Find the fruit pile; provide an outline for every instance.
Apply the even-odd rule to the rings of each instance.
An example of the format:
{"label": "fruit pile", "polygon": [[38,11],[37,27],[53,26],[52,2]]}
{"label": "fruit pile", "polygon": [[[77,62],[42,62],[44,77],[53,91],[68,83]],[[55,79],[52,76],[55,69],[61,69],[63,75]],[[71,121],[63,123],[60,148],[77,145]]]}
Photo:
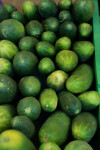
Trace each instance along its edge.
{"label": "fruit pile", "polygon": [[95,112],[100,103],[100,94],[96,91],[93,83],[94,79],[93,61],[94,57],[94,46],[92,42],[92,25],[91,21],[94,11],[94,5],[92,0],[76,0],[73,5],[71,0],[59,0],[58,6],[53,0],[41,0],[38,6],[33,1],[24,1],[22,8],[23,13],[19,12],[12,4],[0,5],[0,134],[0,150],[59,150],[93,150],[92,146],[89,143],[94,136],[98,128],[98,124]]}

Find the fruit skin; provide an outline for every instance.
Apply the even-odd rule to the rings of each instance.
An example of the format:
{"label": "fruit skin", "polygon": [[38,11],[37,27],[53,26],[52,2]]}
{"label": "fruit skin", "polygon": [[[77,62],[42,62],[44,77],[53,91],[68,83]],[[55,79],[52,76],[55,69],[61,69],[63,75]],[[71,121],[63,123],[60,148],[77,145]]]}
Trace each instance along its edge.
{"label": "fruit skin", "polygon": [[31,52],[27,51],[21,51],[17,54],[16,54],[13,60],[13,65],[15,70],[17,74],[21,76],[25,76],[32,75],[33,74],[36,67],[38,63],[38,59],[36,55]]}
{"label": "fruit skin", "polygon": [[97,120],[94,115],[88,112],[83,112],[81,113],[74,118],[72,122],[72,134],[74,138],[74,139],[79,140],[83,140],[87,142],[89,142],[92,138],[96,132],[97,128],[98,125]]}
{"label": "fruit skin", "polygon": [[22,99],[18,102],[17,109],[18,114],[22,116],[26,116],[32,120],[33,121],[38,119],[40,115],[41,111],[41,107],[39,101],[34,97],[26,97]]}
{"label": "fruit skin", "polygon": [[45,31],[47,32],[43,32],[41,36],[41,40],[44,41],[51,43],[49,44],[54,44],[56,42],[57,38],[56,34],[55,33],[50,31]]}
{"label": "fruit skin", "polygon": [[0,5],[0,22],[9,18],[9,14],[8,13],[4,6]]}
{"label": "fruit skin", "polygon": [[75,42],[72,49],[73,49],[73,50],[78,56],[80,61],[83,62],[87,61],[93,54],[94,52],[94,46],[91,42],[87,41],[77,41],[79,42]]}
{"label": "fruit skin", "polygon": [[66,37],[62,37],[60,38],[56,41],[55,48],[57,52],[60,52],[62,50],[69,50],[71,47],[71,42],[70,38]]}
{"label": "fruit skin", "polygon": [[58,98],[56,93],[53,89],[47,88],[49,89],[44,89],[40,95],[40,98],[39,98],[41,106],[42,107],[44,111],[48,112],[52,112],[57,108]]}
{"label": "fruit skin", "polygon": [[39,22],[35,20],[33,20],[29,22],[28,23],[25,28],[26,28],[26,31],[28,35],[33,37],[38,38],[40,37],[43,31],[43,25]]}
{"label": "fruit skin", "polygon": [[67,90],[73,93],[81,93],[86,91],[91,87],[93,80],[93,73],[92,69],[89,65],[85,64],[82,64],[80,65],[73,71],[71,75],[66,82],[66,86]]}
{"label": "fruit skin", "polygon": [[34,76],[25,76],[27,77],[23,77],[19,82],[19,88],[21,92],[24,97],[27,96],[37,96],[39,93],[41,89],[41,84],[39,80],[39,79]]}
{"label": "fruit skin", "polygon": [[72,71],[77,65],[78,63],[78,57],[75,52],[68,50],[63,50],[59,52],[56,56],[55,61],[59,69],[60,69],[66,72]]}
{"label": "fruit skin", "polygon": [[13,101],[14,101],[14,100],[16,96],[17,92],[18,88],[17,90],[17,85],[15,81],[13,79],[6,75],[2,74],[0,74],[0,104],[5,103],[9,103]]}
{"label": "fruit skin", "polygon": [[41,0],[38,6],[38,10],[40,14],[43,18],[47,18],[57,16],[58,10],[58,8],[56,4],[53,0]]}
{"label": "fruit skin", "polygon": [[69,10],[71,6],[72,2],[71,0],[60,0],[58,3],[58,8],[61,10]]}
{"label": "fruit skin", "polygon": [[13,77],[14,73],[13,67],[12,63],[8,60],[4,58],[0,58],[0,74],[4,74],[8,76]]}
{"label": "fruit skin", "polygon": [[20,12],[19,11],[15,11],[11,13],[10,18],[17,20],[22,23],[25,24],[26,22],[24,15]]}
{"label": "fruit skin", "polygon": [[59,146],[56,144],[52,142],[46,142],[48,143],[44,143],[40,145],[39,150],[48,150],[46,149],[51,150],[61,150]]}
{"label": "fruit skin", "polygon": [[75,24],[73,22],[69,21],[66,21],[64,22],[60,25],[59,32],[60,37],[68,37],[72,40],[74,40],[76,36],[77,32],[77,28]]}
{"label": "fruit skin", "polygon": [[23,37],[21,40],[20,38],[19,44],[18,44],[21,51],[30,51],[34,53],[35,53],[36,49],[36,46],[39,41],[39,40],[33,37],[27,36]]}
{"label": "fruit skin", "polygon": [[78,97],[80,100],[82,104],[84,110],[89,111],[96,108],[100,103],[100,96],[98,92],[96,91],[88,91],[86,92],[85,92],[79,95]]}
{"label": "fruit skin", "polygon": [[91,36],[92,32],[93,29],[91,24],[85,23],[81,23],[78,28],[79,36],[79,37],[83,38],[87,38],[86,39]]}
{"label": "fruit skin", "polygon": [[12,127],[11,126],[10,123],[12,118],[16,115],[16,110],[14,106],[12,105],[6,104],[2,104],[4,105],[0,105],[0,133],[3,131],[8,129]]}
{"label": "fruit skin", "polygon": [[76,140],[74,141],[73,141],[69,143],[65,146],[64,150],[93,150],[93,149],[87,142],[80,140]]}
{"label": "fruit skin", "polygon": [[61,70],[57,70],[52,73],[47,77],[47,81],[45,82],[47,82],[47,86],[50,88],[54,89],[55,91],[59,91],[63,89],[64,89],[66,81],[68,78],[68,74]]}
{"label": "fruit skin", "polygon": [[55,144],[61,145],[67,140],[68,136],[68,134],[70,126],[71,121],[69,117],[70,116],[67,116],[64,112],[58,111],[54,113],[44,122],[44,123],[40,129],[39,134],[39,139],[41,143],[52,142],[57,143]]}
{"label": "fruit skin", "polygon": [[[0,24],[0,38],[2,39],[9,40],[16,43],[17,42],[23,37],[25,36],[25,31],[24,27],[22,23],[14,19],[9,19],[2,21]],[[9,28],[10,26],[10,31],[8,30]]]}
{"label": "fruit skin", "polygon": [[82,110],[82,106],[80,101],[76,96],[71,93],[67,91],[62,91],[58,94],[59,104],[60,106],[64,112],[70,116],[74,116],[78,115],[81,111]]}
{"label": "fruit skin", "polygon": [[94,9],[94,4],[92,0],[87,0],[89,1],[85,0],[76,0],[73,5],[72,8],[72,13],[74,18],[77,23],[82,23],[87,22],[93,17]]}
{"label": "fruit skin", "polygon": [[30,1],[27,0],[26,2],[25,0],[22,6],[22,10],[24,14],[28,19],[29,20],[35,20],[36,19],[37,21],[38,17],[38,10],[36,4],[34,2]]}
{"label": "fruit skin", "polygon": [[70,12],[66,10],[62,10],[59,14],[58,19],[60,23],[63,23],[65,21],[73,21],[72,17]]}
{"label": "fruit skin", "polygon": [[59,28],[60,25],[58,19],[54,17],[49,17],[51,18],[47,18],[44,22],[44,29],[47,31],[57,32]]}
{"label": "fruit skin", "polygon": [[40,74],[47,75],[53,72],[54,70],[55,72],[55,65],[51,59],[47,57],[43,58],[42,58],[39,63],[38,68]]}
{"label": "fruit skin", "polygon": [[14,7],[12,4],[6,4],[4,5],[3,5],[5,9],[6,9],[9,14],[10,14],[15,11],[16,11],[15,5]]}
{"label": "fruit skin", "polygon": [[50,58],[54,57],[55,53],[56,53],[55,50],[54,46],[51,44],[45,41],[43,41],[39,42],[36,46],[36,51],[40,57],[50,57]]}
{"label": "fruit skin", "polygon": [[6,40],[1,40],[0,43],[0,57],[10,60],[13,60],[14,57],[18,52],[19,51],[17,47],[13,42]]}
{"label": "fruit skin", "polygon": [[36,149],[33,143],[22,133],[16,130],[15,130],[9,129],[11,130],[7,130],[1,133],[0,136],[0,149],[5,150],[5,149],[10,150],[36,150]]}
{"label": "fruit skin", "polygon": [[35,132],[35,125],[33,123],[28,117],[24,116],[16,116],[14,117],[13,117],[11,121],[11,125],[12,129],[18,130],[24,134],[29,138],[32,138],[34,136]]}

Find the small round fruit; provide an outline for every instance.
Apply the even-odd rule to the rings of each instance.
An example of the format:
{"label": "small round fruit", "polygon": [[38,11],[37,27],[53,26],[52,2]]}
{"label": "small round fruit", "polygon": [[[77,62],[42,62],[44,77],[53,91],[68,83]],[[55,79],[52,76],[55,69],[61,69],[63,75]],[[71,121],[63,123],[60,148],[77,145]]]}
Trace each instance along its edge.
{"label": "small round fruit", "polygon": [[18,75],[23,76],[32,75],[33,74],[36,67],[38,63],[38,59],[32,52],[26,51],[22,51],[20,52],[14,57],[13,61],[13,65],[15,70]]}
{"label": "small round fruit", "polygon": [[69,10],[70,6],[71,8],[72,0],[59,0],[58,7],[60,10]]}
{"label": "small round fruit", "polygon": [[51,73],[55,70],[55,66],[53,62],[50,58],[44,57],[46,58],[41,59],[38,66],[38,71],[39,69],[40,74],[42,74],[46,75]]}
{"label": "small round fruit", "polygon": [[56,34],[55,33],[50,31],[45,31],[47,32],[43,32],[41,38],[42,41],[45,41],[50,43],[53,44],[56,42],[57,38]]}
{"label": "small round fruit", "polygon": [[35,132],[35,125],[33,123],[28,117],[24,116],[16,116],[14,117],[13,117],[11,121],[11,125],[12,129],[18,130],[26,135],[28,138],[32,138],[34,136]]}
{"label": "small round fruit", "polygon": [[26,31],[28,35],[33,37],[38,38],[40,37],[43,31],[43,27],[41,23],[35,20],[33,20],[29,22],[26,26]]}
{"label": "small round fruit", "polygon": [[60,38],[56,41],[55,48],[57,52],[64,50],[69,50],[71,47],[71,40],[67,37],[64,37]]}
{"label": "small round fruit", "polygon": [[53,0],[41,0],[38,6],[38,10],[41,16],[41,17],[46,18],[50,17],[57,16],[58,10],[58,8],[56,4]]}
{"label": "small round fruit", "polygon": [[51,142],[48,142],[41,144],[39,148],[39,150],[61,150],[61,148],[55,143]]}
{"label": "small round fruit", "polygon": [[18,114],[22,116],[26,116],[32,120],[33,121],[37,120],[39,118],[41,111],[41,107],[39,101],[34,97],[26,97],[22,99],[18,102],[17,109]]}
{"label": "small round fruit", "polygon": [[66,81],[68,77],[68,74],[63,71],[59,70],[57,70],[55,71],[48,76],[47,79],[47,86],[50,88],[54,89],[55,91],[59,91],[63,89],[64,89]]}
{"label": "small round fruit", "polygon": [[49,17],[51,18],[47,18],[44,22],[44,29],[47,31],[57,32],[59,28],[60,25],[58,19],[54,17]]}
{"label": "small round fruit", "polygon": [[18,52],[19,51],[17,47],[13,42],[6,40],[1,40],[0,43],[0,57],[5,58],[9,60],[13,60],[14,57]]}
{"label": "small round fruit", "polygon": [[78,57],[75,52],[67,50],[63,50],[59,52],[56,56],[55,60],[58,67],[60,69],[66,72],[72,71],[77,65],[78,63]]}
{"label": "small round fruit", "polygon": [[19,84],[19,88],[21,92],[24,97],[27,96],[34,96],[38,95],[41,89],[41,84],[38,78],[37,78],[33,76],[27,76],[25,77],[24,77],[20,80]]}
{"label": "small round fruit", "polygon": [[4,5],[3,5],[9,14],[10,14],[15,11],[16,11],[15,5],[14,7],[12,4],[6,4]]}
{"label": "small round fruit", "polygon": [[39,41],[39,40],[33,37],[27,36],[23,37],[19,42],[19,47],[21,51],[30,51],[34,53],[36,50],[36,46]]}
{"label": "small round fruit", "polygon": [[93,149],[87,142],[80,140],[76,140],[74,141],[73,141],[69,143],[65,146],[64,150],[93,150]]}
{"label": "small round fruit", "polygon": [[0,58],[0,74],[4,74],[9,76],[12,77],[13,77],[14,71],[13,70],[13,66],[11,62],[4,58]]}
{"label": "small round fruit", "polygon": [[60,25],[59,32],[60,37],[68,37],[72,40],[74,40],[76,36],[77,32],[77,28],[75,24],[73,22],[69,21],[66,21],[64,22]]}
{"label": "small round fruit", "polygon": [[93,26],[87,23],[81,23],[78,28],[79,36],[79,37],[86,38],[90,37],[92,33],[92,29],[93,31],[92,27]]}
{"label": "small round fruit", "polygon": [[58,19],[60,23],[63,23],[65,21],[72,21],[73,20],[70,12],[66,10],[62,10],[59,14]]}
{"label": "small round fruit", "polygon": [[50,58],[54,57],[55,53],[56,53],[55,50],[54,46],[51,44],[45,41],[43,41],[39,42],[36,46],[36,51],[40,57],[50,57]]}
{"label": "small round fruit", "polygon": [[58,98],[56,92],[52,89],[47,88],[49,89],[44,89],[40,95],[40,101],[41,107],[42,107],[44,111],[49,112],[53,112],[57,107],[58,102]]}
{"label": "small round fruit", "polygon": [[17,90],[17,85],[15,81],[11,78],[6,75],[0,74],[0,104],[5,103],[9,103],[13,101],[15,99],[17,92],[18,88]]}

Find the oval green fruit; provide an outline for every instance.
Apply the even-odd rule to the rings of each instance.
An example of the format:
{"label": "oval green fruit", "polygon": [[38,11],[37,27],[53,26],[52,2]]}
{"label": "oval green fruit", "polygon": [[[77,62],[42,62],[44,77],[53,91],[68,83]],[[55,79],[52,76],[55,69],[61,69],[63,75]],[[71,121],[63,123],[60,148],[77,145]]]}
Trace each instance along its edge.
{"label": "oval green fruit", "polygon": [[54,17],[52,16],[57,16],[58,10],[56,3],[52,0],[41,0],[38,6],[38,10],[41,16],[41,17],[45,18]]}
{"label": "oval green fruit", "polygon": [[22,6],[22,10],[24,14],[28,19],[29,20],[35,20],[36,19],[37,21],[38,17],[38,10],[36,4],[34,2],[28,0],[24,1],[24,2]]}
{"label": "oval green fruit", "polygon": [[[2,21],[0,24],[0,38],[2,39],[9,40],[16,43],[17,42],[23,37],[25,36],[25,31],[24,27],[22,23],[14,19],[9,19]],[[10,26],[10,30],[9,32],[9,28]]]}
{"label": "oval green fruit", "polygon": [[22,99],[18,102],[17,109],[18,114],[22,116],[26,116],[32,120],[33,121],[38,119],[40,115],[41,111],[41,107],[39,101],[34,97],[26,97]]}
{"label": "oval green fruit", "polygon": [[81,111],[82,109],[82,105],[80,101],[76,96],[71,93],[67,91],[60,91],[62,92],[58,93],[59,104],[63,111],[70,116],[74,116],[78,115]]}
{"label": "oval green fruit", "polygon": [[4,74],[8,76],[13,77],[14,73],[13,67],[12,63],[8,60],[4,58],[0,58],[0,74]]}
{"label": "oval green fruit", "polygon": [[80,140],[76,140],[74,141],[73,141],[69,143],[65,146],[64,150],[93,150],[93,149],[87,142]]}
{"label": "oval green fruit", "polygon": [[26,26],[26,31],[28,35],[33,37],[38,38],[40,37],[43,31],[43,25],[39,22],[35,20],[33,20],[29,22]]}
{"label": "oval green fruit", "polygon": [[98,124],[96,119],[95,116],[92,116],[94,115],[88,112],[83,112],[81,113],[74,118],[72,122],[72,134],[74,138],[74,139],[78,140],[82,140],[88,142],[90,141],[96,132]]}
{"label": "oval green fruit", "polygon": [[38,68],[40,74],[48,75],[49,74],[53,72],[54,70],[55,72],[55,65],[51,59],[46,57],[44,58],[42,58],[39,63]]}
{"label": "oval green fruit", "polygon": [[41,38],[42,41],[45,41],[50,43],[53,44],[56,42],[57,38],[56,34],[55,33],[50,31],[45,31],[47,32],[43,32]]}
{"label": "oval green fruit", "polygon": [[56,41],[55,48],[57,52],[61,51],[62,50],[69,50],[71,47],[71,42],[70,38],[66,37],[62,37],[60,38]]}
{"label": "oval green fruit", "polygon": [[11,78],[6,75],[2,74],[0,74],[0,104],[5,103],[9,103],[13,101],[15,99],[17,92],[18,88],[17,90],[17,85],[15,81]]}
{"label": "oval green fruit", "polygon": [[19,88],[21,92],[24,97],[27,96],[34,96],[38,95],[41,89],[41,84],[39,80],[39,79],[34,76],[25,76],[27,77],[23,77],[20,81],[19,84]]}
{"label": "oval green fruit", "polygon": [[48,143],[44,143],[40,145],[39,150],[48,150],[46,149],[51,150],[61,150],[61,149],[56,143],[50,142],[46,142]]}
{"label": "oval green fruit", "polygon": [[60,69],[66,72],[72,71],[77,65],[78,63],[78,57],[75,52],[68,50],[63,50],[59,52],[56,56],[55,61],[59,69]]}
{"label": "oval green fruit", "polygon": [[36,51],[40,57],[48,57],[52,58],[55,54],[56,53],[55,50],[54,46],[51,44],[45,41],[43,41],[39,42],[36,46]]}
{"label": "oval green fruit", "polygon": [[62,10],[59,14],[58,19],[60,23],[63,23],[65,21],[72,21],[73,20],[70,12],[66,10]]}
{"label": "oval green fruit", "polygon": [[30,51],[34,53],[35,53],[36,49],[36,46],[39,41],[39,40],[33,37],[29,36],[26,36],[22,38],[19,42],[19,47],[21,51]]}
{"label": "oval green fruit", "polygon": [[36,149],[33,143],[22,133],[16,130],[10,129],[11,130],[7,130],[1,133],[0,136],[0,149],[5,150],[5,149],[10,150],[36,150]]}
{"label": "oval green fruit", "polygon": [[24,15],[20,12],[19,11],[15,11],[11,13],[10,18],[17,20],[22,23],[25,24],[26,22]]}
{"label": "oval green fruit", "polygon": [[9,18],[9,14],[8,13],[4,6],[0,5],[0,22]]}
{"label": "oval green fruit", "polygon": [[86,39],[91,36],[92,32],[93,28],[92,30],[92,25],[91,25],[87,23],[81,23],[78,28],[79,36],[79,37],[83,38],[87,38]]}
{"label": "oval green fruit", "polygon": [[85,0],[76,0],[73,5],[72,8],[72,13],[75,21],[79,23],[89,22],[92,17],[93,17],[94,9],[94,4],[92,0],[87,0],[89,1]]}
{"label": "oval green fruit", "polygon": [[6,40],[1,40],[0,43],[0,57],[10,60],[13,60],[14,57],[18,52],[19,51],[17,47],[13,42]]}
{"label": "oval green fruit", "polygon": [[16,11],[15,5],[14,7],[12,4],[5,4],[3,5],[5,9],[6,9],[9,14],[10,14],[15,11]]}
{"label": "oval green fruit", "polygon": [[72,0],[59,0],[58,4],[58,8],[61,10],[69,10],[71,6],[72,2]]}
{"label": "oval green fruit", "polygon": [[14,116],[16,115],[16,110],[14,106],[7,104],[3,105],[0,105],[0,133],[3,131],[8,129],[11,128],[11,124],[10,124],[13,117]]}
{"label": "oval green fruit", "polygon": [[94,46],[91,42],[87,41],[77,41],[79,42],[75,42],[73,46],[73,50],[78,56],[80,61],[83,62],[87,61],[93,54],[94,52]]}
{"label": "oval green fruit", "polygon": [[49,17],[51,18],[47,18],[44,22],[44,29],[47,31],[57,32],[59,28],[60,25],[58,19],[54,17]]}
{"label": "oval green fruit", "polygon": [[91,110],[96,108],[100,103],[100,96],[98,92],[96,91],[89,91],[85,92],[79,95],[78,97],[80,100],[82,104],[84,110],[90,111]]}
{"label": "oval green fruit", "polygon": [[63,71],[59,70],[57,70],[55,71],[48,76],[47,79],[47,86],[50,88],[54,89],[55,91],[59,91],[63,89],[64,89],[66,81],[68,77],[68,74]]}
{"label": "oval green fruit", "polygon": [[71,75],[66,82],[66,86],[67,90],[73,93],[81,93],[86,91],[91,87],[93,80],[93,73],[92,69],[89,65],[85,64],[82,64],[80,65],[73,71]]}
{"label": "oval green fruit", "polygon": [[35,125],[33,123],[28,117],[24,116],[17,116],[13,117],[11,121],[11,125],[12,129],[18,130],[19,131],[25,134],[28,138],[32,138],[34,136],[35,132]]}
{"label": "oval green fruit", "polygon": [[68,37],[72,40],[74,40],[76,36],[77,32],[77,28],[75,24],[73,22],[69,21],[66,21],[64,22],[60,25],[59,32],[60,37]]}
{"label": "oval green fruit", "polygon": [[40,95],[40,101],[41,107],[42,107],[44,111],[49,112],[53,112],[57,107],[58,102],[58,98],[56,92],[52,89],[47,88],[49,89],[44,89]]}
{"label": "oval green fruit", "polygon": [[17,74],[21,76],[25,76],[32,75],[33,74],[36,67],[38,63],[38,59],[36,55],[31,52],[27,51],[22,51],[18,53],[17,53],[13,60],[13,65],[15,70]]}
{"label": "oval green fruit", "polygon": [[68,134],[70,127],[71,120],[70,120],[69,116],[67,116],[64,112],[58,111],[54,113],[53,113],[44,123],[40,129],[39,134],[39,139],[41,143],[52,142],[57,143],[55,144],[61,145],[67,140],[68,136]]}

